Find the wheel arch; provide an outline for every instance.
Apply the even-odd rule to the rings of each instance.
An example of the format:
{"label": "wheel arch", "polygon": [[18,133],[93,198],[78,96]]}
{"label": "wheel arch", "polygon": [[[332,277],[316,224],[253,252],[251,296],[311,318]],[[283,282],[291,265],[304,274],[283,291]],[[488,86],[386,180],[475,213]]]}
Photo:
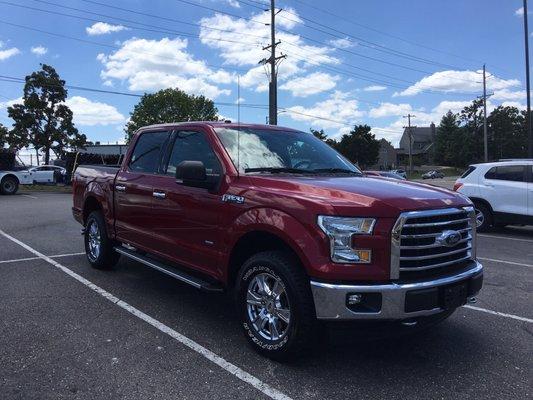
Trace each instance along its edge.
{"label": "wheel arch", "polygon": [[245,261],[253,255],[263,251],[280,250],[286,253],[298,264],[298,268],[307,273],[304,264],[305,262],[291,245],[279,235],[265,230],[258,229],[247,232],[239,238],[231,250],[228,260],[226,281],[229,288],[233,288],[240,268]]}
{"label": "wheel arch", "polygon": [[88,217],[92,212],[97,211],[102,211],[102,207],[100,203],[95,196],[90,195],[86,198],[84,202],[82,215],[83,217],[83,224],[85,225],[86,222]]}
{"label": "wheel arch", "polygon": [[472,196],[473,197],[469,197],[469,198],[474,204],[479,203],[484,205],[490,209],[491,213],[494,213],[494,211],[490,203],[486,200],[478,197]]}
{"label": "wheel arch", "polygon": [[11,173],[7,173],[0,178],[0,182],[7,178],[14,178],[19,186],[20,184],[20,179],[15,174]]}

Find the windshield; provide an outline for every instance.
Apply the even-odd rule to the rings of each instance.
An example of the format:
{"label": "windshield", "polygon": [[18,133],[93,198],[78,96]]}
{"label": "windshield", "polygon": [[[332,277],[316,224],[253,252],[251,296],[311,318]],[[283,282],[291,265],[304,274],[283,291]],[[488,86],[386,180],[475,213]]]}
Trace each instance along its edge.
{"label": "windshield", "polygon": [[[341,155],[310,133],[294,131],[283,131],[263,129],[239,128],[240,136],[236,128],[217,128],[215,131],[229,154],[235,166],[242,172],[266,172],[273,173],[277,172],[300,173],[342,173],[361,174],[360,170]],[[239,153],[237,150],[239,142]]]}

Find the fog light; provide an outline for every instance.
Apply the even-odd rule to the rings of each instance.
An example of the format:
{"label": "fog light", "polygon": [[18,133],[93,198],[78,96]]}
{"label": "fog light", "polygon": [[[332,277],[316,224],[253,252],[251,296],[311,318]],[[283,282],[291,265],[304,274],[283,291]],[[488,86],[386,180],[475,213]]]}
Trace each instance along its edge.
{"label": "fog light", "polygon": [[356,305],[362,302],[362,294],[352,294],[347,296],[347,301],[348,305]]}

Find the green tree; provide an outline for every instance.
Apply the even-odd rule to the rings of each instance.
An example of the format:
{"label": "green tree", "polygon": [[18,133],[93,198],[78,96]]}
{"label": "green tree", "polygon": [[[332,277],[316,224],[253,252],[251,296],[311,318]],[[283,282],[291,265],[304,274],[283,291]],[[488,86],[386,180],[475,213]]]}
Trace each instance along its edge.
{"label": "green tree", "polygon": [[82,147],[86,139],[85,135],[81,135],[73,124],[73,113],[64,103],[67,97],[67,91],[65,87],[65,81],[61,79],[53,67],[41,63],[41,70],[34,72],[25,78],[23,98],[23,104],[16,104],[8,108],[8,115],[14,120],[13,128],[10,133],[12,142],[18,147],[31,146],[35,149],[37,157],[41,149],[44,153],[46,165],[50,162],[50,152],[54,151],[57,156],[61,156],[66,148],[74,146]]}
{"label": "green tree", "polygon": [[525,113],[521,113],[517,107],[499,106],[491,112],[488,118],[489,130],[489,158],[493,160],[503,158],[519,158],[527,156],[527,136],[525,128]]}
{"label": "green tree", "polygon": [[7,144],[8,138],[8,132],[7,128],[0,124],[0,149],[5,148],[3,147]]}
{"label": "green tree", "polygon": [[214,105],[213,101],[201,96],[189,95],[178,89],[168,88],[153,94],[145,94],[130,114],[130,119],[125,128],[128,141],[136,130],[144,126],[153,124],[177,122],[190,121],[218,121],[218,110]]}
{"label": "green tree", "polygon": [[334,148],[337,148],[338,143],[333,139],[328,138],[327,134],[326,134],[322,128],[319,132],[319,130],[316,130],[312,128],[311,127],[310,131],[314,136],[323,141],[330,146]]}
{"label": "green tree", "polygon": [[356,163],[363,169],[376,163],[379,155],[380,143],[371,132],[371,127],[367,125],[356,125],[348,134],[344,134],[338,143],[337,150],[352,162]]}
{"label": "green tree", "polygon": [[457,145],[455,141],[460,140],[462,143],[462,134],[457,115],[450,110],[442,118],[437,130],[435,141],[435,161],[444,165],[455,165],[456,161],[456,155],[455,153]]}
{"label": "green tree", "polygon": [[457,166],[464,166],[470,163],[482,161],[484,157],[483,120],[483,99],[475,99],[470,105],[463,108],[459,115],[459,119],[463,128],[463,130],[459,144],[460,154],[457,154]]}

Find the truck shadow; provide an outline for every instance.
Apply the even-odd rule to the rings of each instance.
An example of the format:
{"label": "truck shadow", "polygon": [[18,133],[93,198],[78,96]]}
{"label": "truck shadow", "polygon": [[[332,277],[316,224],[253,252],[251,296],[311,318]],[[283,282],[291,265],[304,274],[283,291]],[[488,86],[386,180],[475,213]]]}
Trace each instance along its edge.
{"label": "truck shadow", "polygon": [[113,278],[128,294],[123,299],[130,302],[130,296],[134,294],[132,305],[138,306],[144,311],[261,379],[278,381],[278,377],[288,374],[313,393],[330,393],[338,384],[355,389],[359,385],[364,385],[366,390],[374,387],[377,393],[383,393],[383,384],[388,383],[390,389],[404,390],[407,383],[414,386],[406,391],[416,395],[416,386],[438,382],[445,384],[448,380],[467,379],[461,385],[470,382],[469,369],[485,365],[490,368],[493,344],[486,338],[481,320],[477,318],[468,319],[463,317],[459,311],[441,324],[419,333],[404,335],[385,324],[381,331],[375,327],[369,332],[357,324],[341,325],[329,324],[313,351],[293,360],[282,363],[271,361],[257,354],[247,345],[240,328],[237,313],[229,296],[218,294],[205,294],[139,264],[129,261],[121,261],[117,269],[109,273],[121,275]]}

